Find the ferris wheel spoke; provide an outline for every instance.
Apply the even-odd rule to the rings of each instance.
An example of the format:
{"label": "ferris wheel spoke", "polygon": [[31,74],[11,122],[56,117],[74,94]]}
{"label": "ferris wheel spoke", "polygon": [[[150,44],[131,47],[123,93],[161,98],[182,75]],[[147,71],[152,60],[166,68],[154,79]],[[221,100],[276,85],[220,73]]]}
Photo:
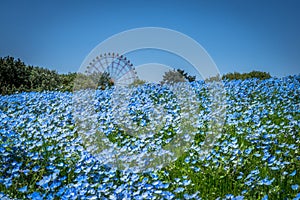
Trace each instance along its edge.
{"label": "ferris wheel spoke", "polygon": [[106,69],[105,65],[102,63],[101,59],[99,59],[98,62],[99,63],[102,70],[103,73]]}
{"label": "ferris wheel spoke", "polygon": [[[110,63],[111,69],[111,76],[116,74],[115,73],[115,72],[117,65],[115,65],[115,57],[116,56],[112,55],[111,60],[111,65]],[[111,77],[114,78],[116,77]]]}
{"label": "ferris wheel spoke", "polygon": [[109,61],[107,69],[109,70],[107,70],[111,77],[114,78],[115,78],[114,69],[115,68],[114,63],[114,58],[113,57],[109,57]]}
{"label": "ferris wheel spoke", "polygon": [[112,68],[111,73],[113,77],[112,78],[116,79],[117,78],[117,74],[116,74],[119,64],[119,62],[115,61],[119,59],[115,57],[114,57],[112,59],[112,64],[111,62]]}
{"label": "ferris wheel spoke", "polygon": [[108,68],[109,67],[107,59],[107,55],[105,53],[104,56],[104,63],[106,67],[105,66],[105,71],[109,73]]}
{"label": "ferris wheel spoke", "polygon": [[130,71],[127,72],[117,80],[123,80],[134,79],[135,78],[135,74],[131,74],[133,73]]}
{"label": "ferris wheel spoke", "polygon": [[114,69],[112,73],[116,76],[115,79],[117,76],[118,66],[120,66],[120,60],[118,56],[117,56],[113,58],[113,63],[112,61],[113,67]]}
{"label": "ferris wheel spoke", "polygon": [[123,78],[119,79],[116,83],[118,85],[123,85],[124,86],[129,85],[134,82],[134,78],[133,77],[129,77],[127,78]]}
{"label": "ferris wheel spoke", "polygon": [[122,77],[122,73],[125,69],[126,67],[126,63],[123,63],[123,64],[119,71],[118,72],[117,77],[118,75],[118,78]]}
{"label": "ferris wheel spoke", "polygon": [[[89,66],[93,68],[92,69],[96,70],[97,72],[101,73],[101,71],[94,65],[96,64],[93,64]],[[90,71],[91,75],[93,72],[94,71]],[[91,69],[90,67],[89,69]]]}

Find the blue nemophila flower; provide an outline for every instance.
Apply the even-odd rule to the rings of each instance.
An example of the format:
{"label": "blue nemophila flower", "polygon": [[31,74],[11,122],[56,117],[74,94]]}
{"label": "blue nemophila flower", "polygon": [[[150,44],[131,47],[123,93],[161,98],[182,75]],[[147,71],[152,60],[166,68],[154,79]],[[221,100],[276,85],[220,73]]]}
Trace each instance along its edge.
{"label": "blue nemophila flower", "polygon": [[60,186],[61,184],[61,182],[56,180],[54,180],[50,186],[50,189],[54,189]]}
{"label": "blue nemophila flower", "polygon": [[289,173],[285,171],[281,174],[284,176],[288,174],[289,174]]}
{"label": "blue nemophila flower", "polygon": [[270,169],[276,171],[280,169],[278,166],[274,166],[270,167]]}
{"label": "blue nemophila flower", "polygon": [[266,178],[258,182],[259,185],[271,185],[275,179],[276,178],[271,179],[271,180],[267,178],[269,177],[266,177]]}
{"label": "blue nemophila flower", "polygon": [[[259,153],[255,153],[254,156],[259,157],[261,157],[261,154]],[[266,157],[265,158],[266,160]]]}
{"label": "blue nemophila flower", "polygon": [[249,148],[245,150],[245,152],[248,156],[250,154],[253,149],[251,148]]}
{"label": "blue nemophila flower", "polygon": [[293,200],[300,200],[300,194],[299,192]]}
{"label": "blue nemophila flower", "polygon": [[186,186],[190,185],[191,181],[192,180],[183,180],[183,185]]}
{"label": "blue nemophila flower", "polygon": [[297,170],[294,170],[291,174],[290,172],[290,176],[295,176],[297,172]]}
{"label": "blue nemophila flower", "polygon": [[23,192],[21,193],[27,192],[27,186],[25,186],[23,187],[18,189],[18,191]]}
{"label": "blue nemophila flower", "polygon": [[252,170],[251,173],[252,174],[256,175],[260,173],[259,169],[255,169],[257,170]]}
{"label": "blue nemophila flower", "polygon": [[32,170],[32,171],[37,172],[40,168],[41,167],[37,165],[33,167]]}
{"label": "blue nemophila flower", "polygon": [[174,192],[177,193],[181,193],[185,190],[184,189],[183,187],[179,187],[175,189]]}
{"label": "blue nemophila flower", "polygon": [[247,193],[248,190],[243,190],[241,193],[242,195],[246,193]]}
{"label": "blue nemophila flower", "polygon": [[0,147],[0,153],[3,154],[6,152],[6,149],[1,146]]}
{"label": "blue nemophila flower", "polygon": [[33,161],[34,160],[38,160],[39,158],[39,156],[37,152],[36,154],[32,156]]}
{"label": "blue nemophila flower", "polygon": [[52,170],[56,169],[56,167],[52,165],[50,165],[45,168],[49,170],[50,171],[54,171]]}
{"label": "blue nemophila flower", "polygon": [[237,200],[243,200],[244,198],[244,196],[236,196],[232,199]]}
{"label": "blue nemophila flower", "polygon": [[[169,199],[183,196],[187,199],[199,199],[206,195],[197,184],[193,185],[189,184],[192,177],[185,177],[176,179],[170,178],[182,176],[176,170],[181,170],[180,162],[168,175],[162,171],[155,172],[148,170],[146,174],[150,178],[141,180],[145,173],[134,175],[121,171],[111,170],[101,164],[103,160],[98,160],[91,156],[92,145],[83,144],[81,136],[73,117],[72,93],[45,92],[41,93],[25,93],[9,96],[0,96],[0,170],[0,185],[11,195],[20,188],[15,188],[13,183],[21,181],[23,187],[24,174],[40,177],[34,185],[27,188],[28,198],[35,198],[31,195],[36,189],[36,198],[82,199],[96,197],[123,199],[147,199],[162,198]],[[197,156],[201,151],[202,140],[193,145],[189,154],[183,161],[188,171],[204,177],[199,183],[205,180],[206,173],[210,173],[210,177],[221,172],[227,174],[237,175],[237,180],[233,186],[229,180],[230,188],[236,189],[237,184],[243,184],[243,191],[237,191],[251,198],[253,193],[253,188],[261,194],[268,192],[266,187],[257,187],[257,185],[271,185],[283,177],[294,184],[298,173],[287,169],[294,169],[295,159],[300,161],[300,156],[296,156],[299,138],[298,134],[299,124],[298,116],[299,104],[298,100],[299,76],[295,78],[288,78],[284,80],[274,79],[263,81],[253,80],[225,82],[225,88],[227,92],[226,99],[228,106],[222,137],[217,139],[214,149],[206,156]],[[151,146],[153,150],[171,142],[173,134],[179,134],[182,130],[176,126],[180,123],[182,108],[167,87],[158,87],[154,85],[138,88],[136,93],[128,97],[128,105],[124,106],[124,112],[119,115],[111,116],[113,109],[110,101],[113,90],[96,91],[96,97],[88,101],[81,113],[80,119],[92,119],[90,108],[97,109],[97,116],[100,124],[95,127],[86,127],[91,141],[96,141],[94,136],[95,130],[113,135],[124,113],[127,112],[125,128],[133,130],[138,127],[137,123],[132,124],[132,119],[137,121],[145,129],[151,126],[151,135],[139,138],[128,139],[126,135],[118,134],[114,139],[119,140],[112,145],[121,144],[124,151],[147,151]],[[209,103],[211,96],[206,96],[202,89],[208,89],[204,83],[194,83],[193,87],[199,96],[197,102],[203,106],[194,125],[199,131],[196,136],[205,136],[207,130],[203,130],[210,118],[209,113],[212,109]],[[162,123],[161,111],[150,108],[156,103],[161,105],[165,118],[165,123],[160,124],[161,130],[154,130],[156,123],[149,120],[153,114],[153,120]],[[278,184],[279,189],[291,194],[296,184],[291,185]],[[183,192],[175,193],[169,188],[180,187],[184,188]],[[275,171],[286,171],[277,176],[267,178]],[[209,184],[215,191],[219,191],[222,186]],[[231,195],[230,199],[240,199],[244,197]],[[195,191],[196,196],[189,195],[189,191]],[[253,171],[253,166],[258,166]]]}
{"label": "blue nemophila flower", "polygon": [[50,181],[51,180],[51,176],[44,176],[40,181],[35,184],[39,185],[43,187],[46,187]]}
{"label": "blue nemophila flower", "polygon": [[276,160],[276,157],[274,156],[272,156],[268,158],[268,163],[271,164]]}
{"label": "blue nemophila flower", "polygon": [[298,190],[299,189],[299,185],[297,184],[295,184],[290,187],[294,190]]}
{"label": "blue nemophila flower", "polygon": [[192,198],[189,194],[185,193],[184,195],[184,199],[192,199]]}
{"label": "blue nemophila flower", "polygon": [[8,177],[10,178],[6,178],[2,181],[6,188],[9,188],[12,184],[12,177]]}
{"label": "blue nemophila flower", "polygon": [[189,163],[190,161],[190,157],[186,157],[185,160],[186,163]]}
{"label": "blue nemophila flower", "polygon": [[58,157],[55,156],[53,156],[48,159],[52,162]]}
{"label": "blue nemophila flower", "polygon": [[227,194],[225,195],[226,199],[233,199],[234,197],[235,196],[231,194]]}
{"label": "blue nemophila flower", "polygon": [[21,171],[27,176],[29,174],[30,170],[26,169]]}
{"label": "blue nemophila flower", "polygon": [[266,195],[261,199],[264,200],[268,200],[268,195]]}
{"label": "blue nemophila flower", "polygon": [[33,192],[32,194],[28,195],[29,198],[35,200],[43,200],[43,196],[38,192]]}
{"label": "blue nemophila flower", "polygon": [[161,187],[163,183],[159,180],[155,181],[151,184],[156,188],[161,188]]}
{"label": "blue nemophila flower", "polygon": [[47,148],[47,151],[51,151],[55,148],[54,147],[52,144],[51,146],[47,146],[46,150]]}

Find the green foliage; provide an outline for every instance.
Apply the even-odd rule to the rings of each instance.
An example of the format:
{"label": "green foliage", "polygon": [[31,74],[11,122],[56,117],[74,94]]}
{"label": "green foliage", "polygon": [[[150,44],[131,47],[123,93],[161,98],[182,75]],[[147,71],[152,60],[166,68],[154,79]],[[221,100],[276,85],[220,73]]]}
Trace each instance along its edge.
{"label": "green foliage", "polygon": [[237,79],[243,80],[253,78],[257,78],[261,80],[267,79],[271,78],[271,75],[269,73],[265,72],[256,71],[252,71],[248,73],[240,73],[236,72],[232,73],[228,73],[222,76],[223,81],[224,79],[229,80],[239,80]]}
{"label": "green foliage", "polygon": [[142,85],[146,83],[146,81],[140,79],[136,79],[131,85],[132,86],[137,86]]}
{"label": "green foliage", "polygon": [[220,75],[215,76],[211,77],[210,77],[206,79],[205,78],[205,82],[216,82],[221,81],[222,77],[221,79]]}
{"label": "green foliage", "polygon": [[0,58],[0,94],[11,94],[17,92],[32,91],[55,90],[61,88],[62,84],[62,79],[60,75],[55,71],[42,68],[39,67],[27,66],[19,59],[15,60],[13,57],[9,57]]}
{"label": "green foliage", "polygon": [[177,73],[178,71],[183,77],[184,75],[184,78],[190,82],[191,82],[195,81],[196,77],[197,76],[193,76],[189,75],[185,72],[183,71],[185,70],[177,69]]}
{"label": "green foliage", "polygon": [[23,63],[20,59],[15,59],[12,57],[6,56],[8,57],[0,58],[0,94],[4,95],[11,94],[18,92],[41,91],[52,91],[57,90],[65,92],[66,91],[73,91],[75,79],[79,84],[75,84],[77,87],[78,85],[82,88],[95,88],[99,87],[102,89],[113,86],[114,82],[113,81],[108,73],[98,74],[100,73],[94,73],[90,75],[85,75],[77,73],[59,74],[55,71],[39,67],[28,66]]}
{"label": "green foliage", "polygon": [[[49,91],[57,90],[62,91],[73,91],[75,85],[75,89],[98,88],[105,89],[114,85],[114,82],[108,73],[95,72],[91,74],[87,75],[77,73],[59,74],[55,71],[39,67],[27,66],[19,59],[8,56],[6,57],[0,58],[0,94],[5,95],[17,92],[40,91],[48,90]],[[179,82],[183,82],[187,81],[191,82],[195,81],[196,77],[188,75],[184,70],[179,69],[166,72],[163,76],[163,80],[160,82],[163,84],[167,83],[172,84]],[[222,80],[233,80],[238,79],[243,80],[251,78],[257,78],[261,80],[271,78],[270,74],[266,72],[254,71],[247,73],[240,73],[236,72],[232,73],[228,73],[222,76]],[[130,85],[135,86],[144,84],[145,81],[139,79]],[[220,81],[221,77],[210,77],[204,81]]]}
{"label": "green foliage", "polygon": [[[35,91],[52,90],[59,89],[59,87],[61,84],[61,82],[59,74],[55,71],[51,71],[47,69],[36,67],[32,67],[28,68],[31,69],[27,80],[29,80],[29,85],[28,89],[37,90]],[[23,80],[26,81],[26,80],[27,79]]]}
{"label": "green foliage", "polygon": [[185,72],[184,70],[180,69],[174,70],[176,69],[166,72],[163,76],[163,80],[161,82],[162,84],[169,83],[167,84],[172,84],[180,82],[184,82],[189,81],[187,82],[192,82],[196,80],[196,76],[192,76]]}
{"label": "green foliage", "polygon": [[67,74],[61,74],[60,77],[61,82],[61,86],[60,90],[63,91],[73,91],[74,84],[74,80],[75,80],[78,74],[76,73],[69,73]]}
{"label": "green foliage", "polygon": [[99,88],[103,90],[108,88],[114,85],[114,82],[110,76],[109,73],[105,72],[104,73],[98,72],[94,72],[88,75],[87,74],[77,73],[76,79],[74,81],[74,90],[88,89],[95,89]]}
{"label": "green foliage", "polygon": [[184,76],[179,72],[174,70],[169,70],[171,71],[165,72],[164,76],[163,74],[163,79],[161,83],[164,84],[172,84],[180,82],[186,82],[186,80]]}
{"label": "green foliage", "polygon": [[114,85],[114,82],[112,78],[111,78],[109,73],[105,72],[103,73],[97,73],[96,75],[96,79],[97,87],[99,87],[103,90],[107,88],[109,88]]}
{"label": "green foliage", "polygon": [[22,88],[26,89],[26,85],[29,84],[28,77],[30,73],[30,72],[26,67],[24,63],[19,60],[21,59],[15,60],[14,58],[10,57],[6,57],[4,58],[0,58],[0,91],[3,95],[3,93],[8,93],[11,91],[15,91],[17,87],[18,88]]}

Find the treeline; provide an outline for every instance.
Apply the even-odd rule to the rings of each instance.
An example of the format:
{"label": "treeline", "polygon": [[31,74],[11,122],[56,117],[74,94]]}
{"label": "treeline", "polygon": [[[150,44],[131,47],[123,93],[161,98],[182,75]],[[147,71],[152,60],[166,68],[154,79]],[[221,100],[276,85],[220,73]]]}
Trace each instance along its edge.
{"label": "treeline", "polygon": [[[19,59],[15,59],[12,57],[9,56],[0,58],[0,94],[4,95],[18,92],[41,91],[49,90],[50,91],[56,90],[61,91],[73,91],[74,80],[80,81],[80,84],[74,84],[79,86],[82,88],[99,87],[103,89],[114,85],[114,83],[108,74],[104,73],[100,76],[99,74],[92,74],[88,78],[86,75],[74,73],[64,74],[59,74],[55,71],[39,67],[27,66]],[[271,78],[270,74],[266,72],[254,71],[248,73],[241,73],[235,72],[226,74],[221,77],[212,77],[207,80],[210,81],[223,79],[228,80],[240,79],[242,80],[250,78],[266,79]],[[165,73],[162,82],[169,83],[181,81],[188,81],[190,82],[195,81],[196,76],[191,76],[182,70],[178,69]],[[138,80],[132,85],[137,85],[145,83],[144,81]]]}
{"label": "treeline", "polygon": [[248,73],[240,73],[236,72],[232,73],[228,73],[222,76],[222,79],[225,80],[243,80],[247,79],[256,78],[262,80],[271,78],[271,75],[267,72],[256,71],[252,71]]}
{"label": "treeline", "polygon": [[48,90],[71,91],[73,90],[73,82],[76,76],[76,73],[63,74],[59,74],[55,71],[39,67],[27,66],[19,59],[16,60],[15,58],[7,56],[9,57],[0,58],[0,94],[4,95],[7,94],[11,94],[17,92],[40,91]]}
{"label": "treeline", "polygon": [[222,77],[218,76],[210,77],[205,80],[206,81],[210,82],[211,81],[229,80],[243,80],[257,78],[255,79],[263,80],[271,78],[271,75],[267,72],[256,71],[252,71],[248,73],[242,73],[236,72],[224,74]]}
{"label": "treeline", "polygon": [[[271,78],[271,76],[269,73],[265,72],[255,71],[251,71],[253,72],[245,73],[240,73],[236,72],[232,73],[228,73],[222,76],[216,76],[205,79],[205,81],[211,82],[212,81],[231,80],[242,80],[256,78],[262,80]],[[167,83],[185,82],[186,81],[191,82],[195,81],[196,77],[188,75],[184,70],[178,69],[177,70],[173,69],[175,70],[170,70],[166,72],[163,76],[163,80],[161,82],[162,84]]]}

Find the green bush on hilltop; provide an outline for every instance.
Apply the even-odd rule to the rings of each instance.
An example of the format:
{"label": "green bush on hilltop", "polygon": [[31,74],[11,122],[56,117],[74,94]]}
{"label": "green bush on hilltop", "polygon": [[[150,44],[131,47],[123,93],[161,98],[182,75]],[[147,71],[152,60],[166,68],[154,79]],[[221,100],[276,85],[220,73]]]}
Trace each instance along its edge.
{"label": "green bush on hilltop", "polygon": [[243,80],[253,78],[257,78],[261,80],[267,79],[271,78],[271,76],[268,72],[252,71],[248,73],[240,73],[236,72],[232,73],[228,73],[222,76],[223,81],[224,79],[229,80]]}

